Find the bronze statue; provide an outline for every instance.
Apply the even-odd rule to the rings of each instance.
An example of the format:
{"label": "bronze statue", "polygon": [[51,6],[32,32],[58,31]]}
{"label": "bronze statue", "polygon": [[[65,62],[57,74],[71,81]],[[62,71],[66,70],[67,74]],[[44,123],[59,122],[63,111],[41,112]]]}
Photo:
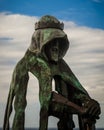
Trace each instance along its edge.
{"label": "bronze statue", "polygon": [[[67,37],[67,36],[63,30],[65,24],[61,23],[55,17],[47,15],[41,18],[35,25],[35,31],[33,34],[30,47],[27,50],[23,58],[19,61],[14,70],[10,87],[6,110],[5,113],[3,130],[9,130],[9,118],[12,111],[12,106],[14,97],[15,97],[14,104],[15,113],[12,128],[12,130],[24,130],[25,112],[26,105],[27,103],[26,98],[27,86],[29,78],[28,73],[29,72],[30,72],[35,76],[36,76],[39,82],[39,98],[41,107],[40,110],[40,123],[39,130],[47,130],[48,124],[48,116],[52,115],[60,119],[57,125],[58,126],[58,130],[73,130],[74,126],[74,123],[72,118],[73,114],[78,114],[80,127],[80,130],[93,130],[95,129],[95,125],[94,125],[96,121],[99,117],[100,111],[100,106],[98,102],[92,99],[91,98],[87,92],[80,83],[67,64],[63,59],[63,58],[67,51],[69,47],[69,41]],[[52,82],[53,78],[55,82],[55,90],[58,92],[52,92]]]}

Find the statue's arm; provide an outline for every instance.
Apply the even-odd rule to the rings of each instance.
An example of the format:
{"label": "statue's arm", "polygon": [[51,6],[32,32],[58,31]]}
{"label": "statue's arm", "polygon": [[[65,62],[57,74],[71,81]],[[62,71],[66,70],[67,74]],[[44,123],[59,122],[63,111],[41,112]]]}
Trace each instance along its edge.
{"label": "statue's arm", "polygon": [[73,96],[75,100],[79,100],[84,107],[87,108],[87,113],[95,118],[97,118],[101,112],[100,107],[100,105],[96,100],[92,99],[84,88],[74,74],[71,70],[69,66],[66,64],[64,60],[62,62],[63,68],[65,68],[65,71],[63,70],[62,78],[67,82],[68,85],[69,83],[69,88],[67,89],[70,89],[70,86],[73,87],[74,91],[72,92],[73,94]]}
{"label": "statue's arm", "polygon": [[[73,86],[77,93],[78,92],[82,94],[85,95],[90,98],[89,94],[88,93],[81,84],[75,75],[70,68],[65,62],[63,59],[61,62],[61,67],[60,67],[62,72],[61,75],[64,81],[66,81],[70,86],[71,84],[72,88]],[[63,70],[63,68],[64,68],[64,69]],[[69,87],[69,89],[70,89],[70,88]]]}
{"label": "statue's arm", "polygon": [[[19,87],[25,85],[25,83],[27,88],[27,86],[26,82],[28,82],[28,73],[26,67],[25,60],[24,56],[17,64],[15,67],[15,68],[13,72],[12,78],[9,91],[8,98],[6,106],[4,119],[3,130],[9,129],[9,120],[12,110],[13,100],[17,92]],[[23,82],[22,83],[24,84],[21,84],[21,79]]]}

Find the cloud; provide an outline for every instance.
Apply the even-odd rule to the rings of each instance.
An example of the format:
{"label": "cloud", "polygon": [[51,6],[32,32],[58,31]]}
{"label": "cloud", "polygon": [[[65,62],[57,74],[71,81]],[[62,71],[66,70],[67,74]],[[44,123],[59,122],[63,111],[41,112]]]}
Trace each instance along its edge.
{"label": "cloud", "polygon": [[[82,82],[86,84],[83,85],[88,87],[85,87],[90,90],[94,87],[93,86],[97,87],[96,90],[98,87],[97,88],[98,83],[99,85],[104,83],[103,80],[103,73],[101,72],[104,68],[104,59],[103,61],[104,53],[104,47],[103,43],[104,37],[103,38],[104,32],[104,30],[98,29],[96,29],[85,27],[82,26],[82,27],[76,25],[75,27],[75,25],[71,27],[70,28],[66,27],[66,33],[68,34],[70,41],[70,48],[66,58],[69,63],[70,64],[72,65],[74,72],[75,70],[78,74],[79,75],[80,73],[80,77],[83,77]],[[85,79],[89,78],[89,82]],[[67,21],[66,24],[67,26]]]}
{"label": "cloud", "polygon": [[[97,99],[101,104],[104,98],[103,94],[104,90],[103,85],[104,87],[104,78],[103,80],[104,74],[103,75],[104,65],[104,47],[103,43],[104,39],[104,30],[91,28],[83,26],[79,26],[75,23],[71,21],[63,21],[65,25],[65,31],[70,41],[70,46],[68,51],[65,57],[65,59],[70,67],[84,87],[85,87],[92,97]],[[1,70],[0,77],[0,85],[1,83],[0,90],[1,88],[0,95],[0,104],[5,104],[6,102],[9,89],[10,79],[11,81],[12,74],[14,67],[18,61],[22,58],[25,52],[30,44],[31,40],[31,37],[34,31],[34,23],[40,18],[33,16],[35,17],[32,17],[24,15],[7,13],[3,12],[4,13],[0,13],[0,19],[1,17],[0,24],[0,72]],[[30,75],[30,79],[29,83],[27,99],[30,105],[34,102],[38,108],[39,104],[38,95],[39,90],[38,86],[38,82],[31,73]],[[0,115],[5,112],[4,111],[4,106],[1,111]],[[35,124],[31,124],[32,127]],[[29,112],[29,108],[27,111]]]}

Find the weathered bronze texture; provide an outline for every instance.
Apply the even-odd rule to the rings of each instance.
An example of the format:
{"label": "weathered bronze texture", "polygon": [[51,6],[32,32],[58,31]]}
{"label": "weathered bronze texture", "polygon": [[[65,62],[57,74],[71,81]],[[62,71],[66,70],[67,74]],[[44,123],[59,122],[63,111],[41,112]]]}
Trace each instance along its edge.
{"label": "weathered bronze texture", "polygon": [[[14,70],[11,83],[10,88],[7,104],[5,114],[4,121],[3,130],[9,130],[9,119],[12,111],[12,107],[13,101],[14,99],[14,105],[15,113],[13,122],[12,126],[12,130],[24,130],[25,113],[25,109],[27,104],[26,97],[28,80],[29,80],[28,72],[31,72],[38,79],[39,83],[39,93],[40,107],[41,105],[40,112],[40,121],[39,130],[47,130],[48,126],[48,117],[51,115],[56,117],[60,119],[57,125],[58,126],[58,130],[73,130],[74,126],[73,118],[73,114],[77,114],[79,119],[79,122],[80,130],[93,130],[95,129],[95,125],[96,119],[100,118],[99,117],[100,111],[100,106],[98,102],[92,99],[91,98],[87,92],[80,83],[79,81],[73,73],[70,68],[64,60],[63,58],[67,51],[69,47],[69,41],[67,37],[67,36],[63,30],[63,23],[62,23],[54,17],[52,16],[46,15],[41,18],[40,21],[35,24],[35,31],[33,34],[30,47],[27,50],[24,56],[17,64]],[[53,78],[55,82],[55,89],[58,93],[52,92],[52,82]]]}

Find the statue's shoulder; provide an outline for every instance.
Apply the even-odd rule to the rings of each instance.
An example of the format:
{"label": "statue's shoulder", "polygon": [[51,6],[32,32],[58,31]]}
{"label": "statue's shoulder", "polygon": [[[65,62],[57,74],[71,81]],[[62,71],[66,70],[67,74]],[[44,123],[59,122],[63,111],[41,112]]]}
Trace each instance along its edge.
{"label": "statue's shoulder", "polygon": [[61,70],[61,71],[65,72],[69,72],[70,68],[69,66],[64,59],[61,59],[59,62],[59,67]]}
{"label": "statue's shoulder", "polygon": [[50,70],[50,67],[47,61],[46,62],[43,58],[37,57],[37,61],[38,65],[39,66],[43,69],[48,70]]}

